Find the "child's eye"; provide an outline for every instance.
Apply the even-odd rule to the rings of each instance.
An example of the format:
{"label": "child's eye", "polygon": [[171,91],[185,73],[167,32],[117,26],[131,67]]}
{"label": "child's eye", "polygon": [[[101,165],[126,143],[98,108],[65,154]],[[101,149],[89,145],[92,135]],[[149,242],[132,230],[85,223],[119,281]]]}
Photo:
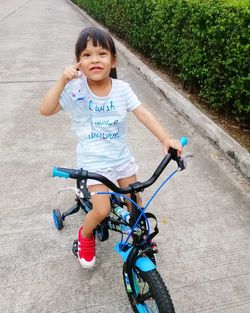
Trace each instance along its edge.
{"label": "child's eye", "polygon": [[87,58],[91,55],[88,53],[83,53],[82,56],[83,58]]}
{"label": "child's eye", "polygon": [[107,54],[107,52],[106,51],[102,51],[98,54],[100,54],[100,56],[106,56]]}

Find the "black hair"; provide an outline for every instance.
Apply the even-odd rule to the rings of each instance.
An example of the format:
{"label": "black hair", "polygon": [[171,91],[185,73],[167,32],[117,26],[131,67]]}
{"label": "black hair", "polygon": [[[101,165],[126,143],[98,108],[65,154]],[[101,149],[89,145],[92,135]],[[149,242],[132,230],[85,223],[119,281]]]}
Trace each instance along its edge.
{"label": "black hair", "polygon": [[[88,41],[92,40],[94,46],[100,46],[104,49],[105,49],[111,52],[112,57],[116,57],[116,50],[114,42],[112,38],[109,33],[99,28],[93,27],[90,27],[83,29],[79,35],[77,41],[75,45],[75,55],[77,62],[80,60],[80,55],[82,51],[86,49]],[[110,72],[110,77],[115,78],[117,78],[117,75],[116,68],[112,68]]]}

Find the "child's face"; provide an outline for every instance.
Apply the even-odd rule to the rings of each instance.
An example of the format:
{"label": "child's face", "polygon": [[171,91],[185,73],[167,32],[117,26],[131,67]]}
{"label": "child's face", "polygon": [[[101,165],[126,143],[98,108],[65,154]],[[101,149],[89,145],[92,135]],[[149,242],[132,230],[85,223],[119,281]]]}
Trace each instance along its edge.
{"label": "child's face", "polygon": [[81,52],[79,61],[81,61],[80,69],[88,79],[95,81],[100,81],[108,77],[110,72],[111,68],[116,66],[116,57],[112,56],[110,51],[105,49],[100,46],[93,46],[93,44],[92,40],[89,40],[86,49]]}

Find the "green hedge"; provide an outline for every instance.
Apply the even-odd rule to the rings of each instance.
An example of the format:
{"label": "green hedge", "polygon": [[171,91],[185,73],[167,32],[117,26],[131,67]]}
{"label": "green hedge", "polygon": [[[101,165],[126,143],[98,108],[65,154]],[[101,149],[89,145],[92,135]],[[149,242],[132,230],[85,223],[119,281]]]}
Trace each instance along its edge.
{"label": "green hedge", "polygon": [[214,108],[227,116],[234,116],[245,121],[250,122],[250,0],[154,0],[75,0],[74,2],[83,8],[94,18],[101,22],[113,32],[128,42],[130,46],[137,49],[167,70],[179,76],[186,87],[199,92],[200,96]]}

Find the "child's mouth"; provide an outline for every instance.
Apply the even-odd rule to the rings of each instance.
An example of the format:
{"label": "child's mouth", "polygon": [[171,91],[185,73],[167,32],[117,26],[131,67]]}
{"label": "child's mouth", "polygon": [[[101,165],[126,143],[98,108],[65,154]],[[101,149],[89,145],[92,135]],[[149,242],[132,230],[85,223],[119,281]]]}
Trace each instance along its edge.
{"label": "child's mouth", "polygon": [[90,68],[90,71],[100,71],[103,69],[101,67],[97,66]]}

